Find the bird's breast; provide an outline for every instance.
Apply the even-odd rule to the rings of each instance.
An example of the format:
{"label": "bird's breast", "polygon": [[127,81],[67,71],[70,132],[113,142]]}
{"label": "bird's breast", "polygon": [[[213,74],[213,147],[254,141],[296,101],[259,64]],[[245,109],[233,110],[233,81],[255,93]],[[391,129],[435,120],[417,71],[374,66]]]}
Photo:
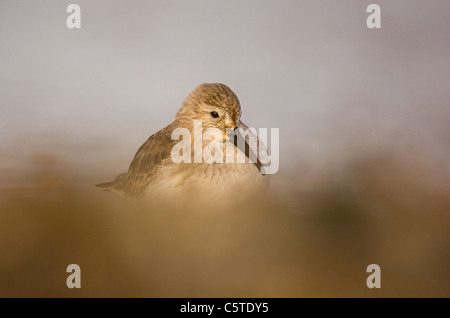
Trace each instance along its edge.
{"label": "bird's breast", "polygon": [[248,196],[255,194],[262,193],[266,188],[268,184],[268,176],[262,176],[254,164],[250,163],[184,163],[176,164],[168,162],[167,164],[161,166],[158,170],[154,181],[147,188],[146,195],[151,197],[154,196],[162,197],[173,196],[206,196],[210,198],[216,197],[223,198],[232,198],[236,200],[243,195]]}

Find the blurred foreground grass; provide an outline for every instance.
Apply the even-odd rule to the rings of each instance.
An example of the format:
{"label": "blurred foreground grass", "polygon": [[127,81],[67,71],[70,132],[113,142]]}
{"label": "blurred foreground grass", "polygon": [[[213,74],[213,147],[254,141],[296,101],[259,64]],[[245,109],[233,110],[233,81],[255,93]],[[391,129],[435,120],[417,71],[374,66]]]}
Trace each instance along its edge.
{"label": "blurred foreground grass", "polygon": [[[220,208],[191,206],[186,202],[152,202],[124,200],[95,188],[91,184],[104,180],[92,174],[90,182],[80,182],[80,177],[58,168],[57,158],[43,156],[35,158],[35,168],[17,177],[19,186],[4,186],[0,192],[0,297],[437,297],[450,297],[450,200],[448,183],[439,173],[439,169],[432,170],[426,165],[401,163],[385,158],[356,161],[339,174],[326,173],[312,181],[293,176],[288,180],[277,180],[287,186],[258,201]],[[67,289],[66,284],[66,267],[73,262],[81,267],[81,289]],[[366,284],[366,266],[374,263],[381,266],[381,289],[367,289]]]}

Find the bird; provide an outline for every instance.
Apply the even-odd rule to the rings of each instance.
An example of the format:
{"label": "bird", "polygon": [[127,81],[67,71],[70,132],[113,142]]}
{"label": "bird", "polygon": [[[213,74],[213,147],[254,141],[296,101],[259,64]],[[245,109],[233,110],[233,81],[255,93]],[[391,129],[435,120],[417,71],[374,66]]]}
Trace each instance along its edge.
{"label": "bird", "polygon": [[[96,186],[119,194],[128,198],[187,198],[192,200],[202,198],[224,202],[245,200],[253,196],[265,193],[269,184],[268,175],[264,174],[261,157],[255,154],[256,160],[251,161],[252,143],[248,140],[255,140],[250,138],[246,139],[237,132],[249,129],[240,119],[242,112],[238,97],[229,87],[221,83],[203,83],[195,88],[185,99],[175,116],[174,121],[149,137],[137,151],[126,173],[119,174],[113,181],[97,184]],[[191,135],[191,139],[184,142],[195,142],[196,124],[201,120],[201,134],[212,128],[220,132],[222,136],[215,135],[209,141],[202,138],[200,151],[204,152],[208,144],[222,143],[210,153],[224,149],[223,154],[217,153],[220,159],[215,162],[195,161],[195,149],[191,148],[191,153],[186,157],[188,162],[174,163],[172,150],[179,140],[173,138],[173,132],[178,128],[182,128]],[[226,153],[230,148],[233,152],[234,158],[233,162],[227,162]],[[245,163],[239,163],[236,159],[240,151],[245,155]],[[261,147],[265,146],[256,135],[256,143]],[[239,145],[238,138],[243,138],[244,142]],[[230,130],[236,134],[230,135]]]}

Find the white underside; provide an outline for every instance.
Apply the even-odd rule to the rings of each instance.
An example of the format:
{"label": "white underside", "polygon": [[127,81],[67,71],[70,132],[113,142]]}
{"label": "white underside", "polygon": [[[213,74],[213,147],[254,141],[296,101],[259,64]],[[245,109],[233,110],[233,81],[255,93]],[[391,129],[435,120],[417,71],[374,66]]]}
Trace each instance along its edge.
{"label": "white underside", "polygon": [[235,201],[240,200],[244,200],[250,196],[260,194],[264,192],[268,185],[268,177],[261,174],[255,164],[248,162],[238,163],[237,156],[240,150],[235,151],[235,159],[233,163],[182,163],[176,164],[169,158],[164,160],[156,172],[155,180],[150,183],[146,190],[146,197],[172,197],[187,196],[192,199],[213,198],[219,198],[223,200],[227,200],[231,198]]}

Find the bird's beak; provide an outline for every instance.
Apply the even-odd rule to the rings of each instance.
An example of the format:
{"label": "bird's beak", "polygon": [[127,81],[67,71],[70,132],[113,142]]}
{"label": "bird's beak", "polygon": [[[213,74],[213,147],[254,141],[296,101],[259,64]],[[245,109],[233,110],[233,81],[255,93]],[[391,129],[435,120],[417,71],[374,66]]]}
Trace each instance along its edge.
{"label": "bird's beak", "polygon": [[229,133],[230,134],[225,134],[225,138],[223,139],[227,140],[230,140],[231,138],[229,137],[233,136],[233,139],[235,134],[238,130],[237,130],[239,127],[232,123],[230,123],[225,126],[227,130],[230,129],[231,129],[234,131]]}
{"label": "bird's beak", "polygon": [[229,121],[227,121],[225,127],[228,129],[233,129],[233,130],[237,128],[238,128],[238,126],[235,122]]}
{"label": "bird's beak", "polygon": [[[246,140],[247,147],[251,149],[258,149],[256,155],[256,157],[258,162],[256,164],[261,173],[266,174],[263,172],[264,168],[270,160],[266,147],[266,145],[260,140],[258,135],[254,135],[251,131],[247,131],[249,135],[255,137],[253,138],[249,138],[249,140],[250,144],[248,144]],[[241,121],[239,121],[238,125],[239,126],[234,129],[235,134],[239,134],[242,138],[242,136],[237,128],[242,128],[245,132],[249,127],[246,125]],[[254,144],[256,141],[256,145]]]}
{"label": "bird's beak", "polygon": [[248,126],[243,123],[243,122],[239,120],[238,125],[239,126],[235,128],[243,128],[244,130],[248,129]]}
{"label": "bird's beak", "polygon": [[239,126],[239,122],[236,122],[236,120],[227,114],[226,113],[225,122],[225,127],[228,129],[234,129]]}
{"label": "bird's beak", "polygon": [[[237,130],[235,129],[239,128],[237,124],[234,122],[230,120],[231,121],[227,121],[225,127],[227,129],[232,129],[234,134]],[[225,136],[225,140],[230,140],[230,137],[227,133]]]}

